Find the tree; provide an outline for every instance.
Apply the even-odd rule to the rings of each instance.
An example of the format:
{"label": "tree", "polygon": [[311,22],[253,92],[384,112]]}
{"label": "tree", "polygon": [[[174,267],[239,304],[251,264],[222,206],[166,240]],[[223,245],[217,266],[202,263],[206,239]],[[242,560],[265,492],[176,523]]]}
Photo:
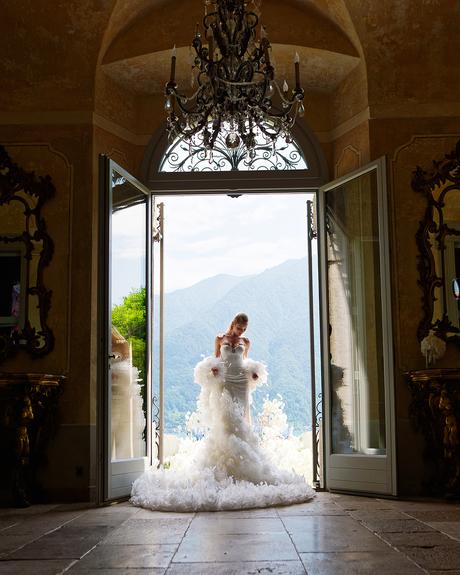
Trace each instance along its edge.
{"label": "tree", "polygon": [[123,303],[116,306],[112,309],[112,323],[126,340],[129,341],[132,347],[132,363],[139,371],[140,382],[144,406],[144,411],[146,407],[146,395],[145,391],[146,375],[146,339],[147,327],[146,323],[147,319],[146,308],[146,288],[141,288],[140,290],[132,292],[123,298]]}

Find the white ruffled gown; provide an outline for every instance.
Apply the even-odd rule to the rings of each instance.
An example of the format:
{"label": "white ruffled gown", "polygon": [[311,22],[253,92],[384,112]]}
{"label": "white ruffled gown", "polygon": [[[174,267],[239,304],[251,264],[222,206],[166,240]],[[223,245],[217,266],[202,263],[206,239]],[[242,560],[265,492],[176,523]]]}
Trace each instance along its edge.
{"label": "white ruffled gown", "polygon": [[[209,357],[199,362],[195,368],[195,382],[201,386],[197,409],[194,415],[196,426],[203,430],[204,437],[196,441],[184,441],[178,454],[173,457],[168,468],[153,466],[134,482],[130,501],[135,505],[155,510],[186,511],[220,510],[254,508],[303,502],[314,497],[314,492],[303,477],[275,466],[260,446],[259,439],[252,429],[250,423],[251,394],[255,387],[266,382],[267,374],[264,364],[244,358],[244,345],[234,347],[224,343],[221,347],[221,358]],[[212,373],[213,367],[218,369],[217,377]]]}

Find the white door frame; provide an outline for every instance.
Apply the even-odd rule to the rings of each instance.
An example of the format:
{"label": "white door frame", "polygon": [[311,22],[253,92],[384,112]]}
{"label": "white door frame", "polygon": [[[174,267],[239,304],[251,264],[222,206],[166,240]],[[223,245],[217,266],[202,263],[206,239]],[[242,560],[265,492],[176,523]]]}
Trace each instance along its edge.
{"label": "white door frame", "polygon": [[[101,454],[99,468],[100,476],[98,502],[110,501],[129,496],[132,482],[150,466],[152,458],[151,441],[151,323],[152,304],[151,259],[151,191],[115,162],[105,155],[99,155],[99,191],[100,195],[99,212],[99,256],[98,317],[98,376],[99,382],[98,399],[102,408],[98,410],[98,443]],[[111,174],[115,171],[146,196],[146,271],[147,324],[146,369],[147,436],[146,441],[146,455],[142,457],[111,461],[111,391],[110,378],[111,334],[111,249],[112,185]]]}
{"label": "white door frame", "polygon": [[[318,222],[320,242],[319,248],[320,254],[321,293],[323,354],[323,406],[325,430],[324,439],[325,482],[328,489],[338,491],[393,495],[397,495],[396,468],[396,451],[395,428],[393,348],[391,309],[391,291],[389,241],[388,208],[385,158],[380,158],[345,176],[337,179],[321,187],[318,194],[319,206],[319,215]],[[383,363],[384,380],[386,455],[332,454],[331,431],[332,427],[331,414],[330,365],[327,272],[327,251],[325,223],[326,207],[325,197],[327,192],[341,185],[372,171],[376,172],[378,192],[378,207],[380,283],[381,293]]]}

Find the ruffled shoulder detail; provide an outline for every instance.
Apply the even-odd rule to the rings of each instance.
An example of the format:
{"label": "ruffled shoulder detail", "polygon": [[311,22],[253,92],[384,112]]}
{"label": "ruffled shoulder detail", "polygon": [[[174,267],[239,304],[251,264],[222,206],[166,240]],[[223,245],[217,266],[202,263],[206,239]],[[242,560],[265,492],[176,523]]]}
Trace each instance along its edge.
{"label": "ruffled shoulder detail", "polygon": [[266,365],[262,362],[247,358],[245,361],[245,367],[248,374],[248,378],[249,388],[253,390],[258,387],[267,383],[268,377],[268,371]]}
{"label": "ruffled shoulder detail", "polygon": [[[225,364],[221,358],[217,358],[214,356],[209,356],[198,362],[194,369],[194,380],[198,385],[203,386],[214,385],[217,383],[223,385],[225,378]],[[213,369],[218,371],[215,376],[213,372]]]}

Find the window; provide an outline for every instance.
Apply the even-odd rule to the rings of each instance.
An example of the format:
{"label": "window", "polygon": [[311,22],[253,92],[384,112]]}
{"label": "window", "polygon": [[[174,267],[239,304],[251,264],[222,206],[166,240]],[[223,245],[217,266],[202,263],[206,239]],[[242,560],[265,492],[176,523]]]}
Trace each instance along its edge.
{"label": "window", "polygon": [[293,170],[307,170],[309,167],[301,149],[295,141],[290,138],[286,141],[282,136],[273,142],[258,131],[256,135],[256,145],[251,155],[241,142],[232,148],[227,147],[226,139],[234,134],[229,126],[226,130],[222,130],[217,138],[212,151],[207,150],[203,144],[202,134],[197,134],[193,145],[186,142],[182,136],[173,141],[168,147],[162,159],[159,170],[161,172],[192,172],[243,171]]}

